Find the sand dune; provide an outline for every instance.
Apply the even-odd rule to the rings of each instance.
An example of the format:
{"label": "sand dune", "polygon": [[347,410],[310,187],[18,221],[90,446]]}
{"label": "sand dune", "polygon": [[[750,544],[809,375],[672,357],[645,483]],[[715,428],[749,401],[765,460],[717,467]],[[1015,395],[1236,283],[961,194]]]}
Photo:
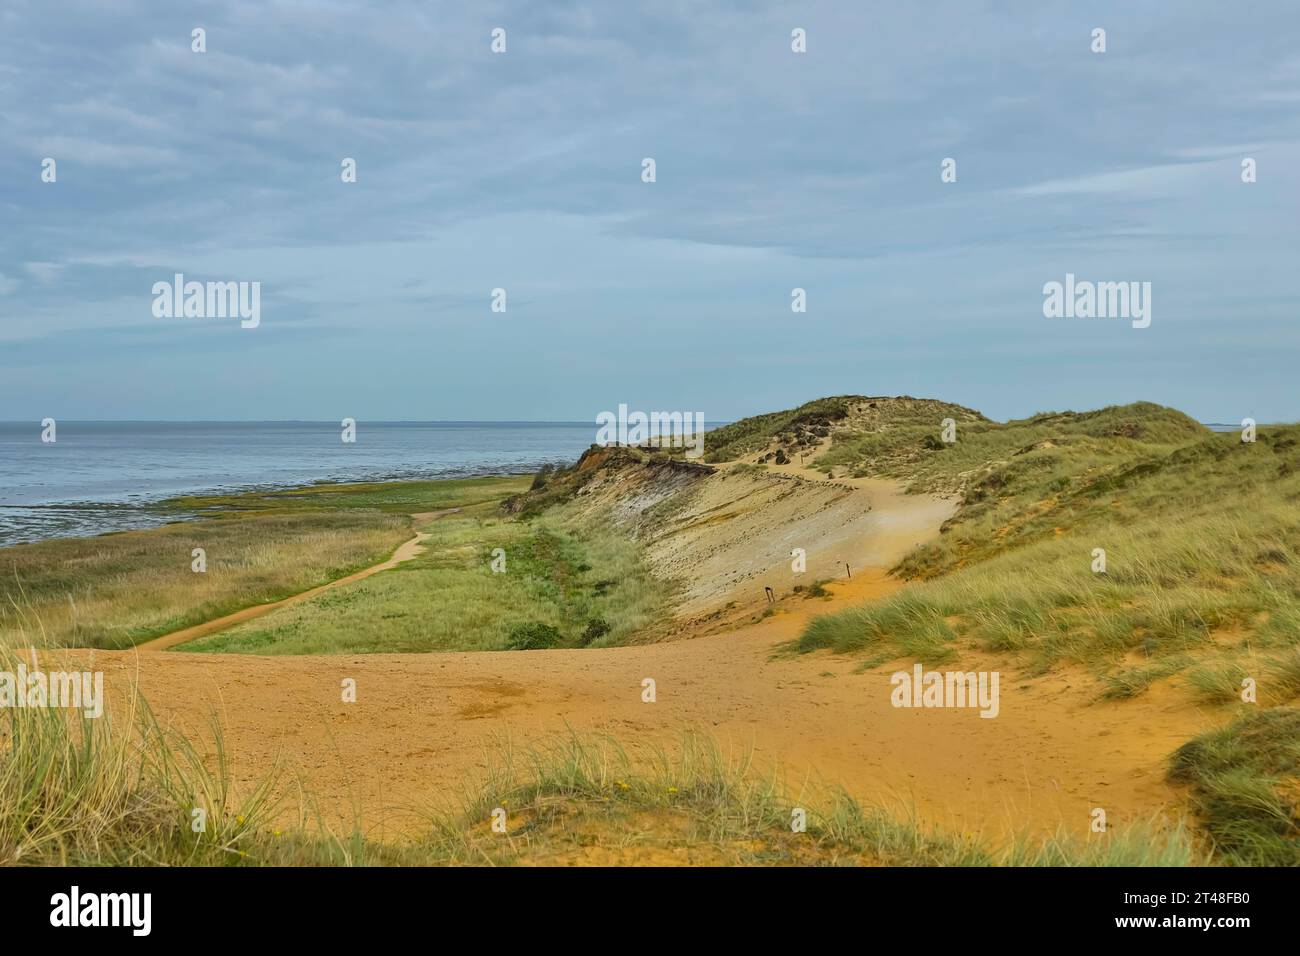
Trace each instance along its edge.
{"label": "sand dune", "polygon": [[[723,474],[688,492],[672,530],[647,543],[651,556],[665,565],[691,547],[692,530],[729,500],[729,515],[696,541],[701,579],[687,609],[704,610],[730,595],[761,602],[763,581],[777,580],[785,595],[774,615],[692,640],[606,649],[392,655],[273,657],[211,654],[65,651],[60,658],[92,659],[119,693],[135,680],[162,720],[201,739],[211,713],[220,715],[237,780],[254,780],[278,761],[300,773],[330,819],[350,823],[356,811],[374,832],[411,833],[423,808],[452,800],[469,778],[486,769],[505,740],[523,746],[566,731],[611,733],[623,742],[674,745],[684,728],[703,729],[730,747],[753,747],[759,759],[781,765],[792,776],[839,784],[866,801],[902,802],[926,821],[986,833],[1065,828],[1085,834],[1093,806],[1103,806],[1114,824],[1145,817],[1177,799],[1163,781],[1163,760],[1172,749],[1209,722],[1188,705],[1153,692],[1137,702],[1099,703],[1082,673],[1024,677],[1005,661],[963,655],[962,668],[1003,671],[1001,715],[987,721],[972,710],[907,710],[891,706],[889,676],[912,663],[904,660],[855,674],[856,661],[824,653],[772,657],[814,614],[889,594],[901,586],[884,568],[918,541],[935,534],[952,503],[903,493],[885,483],[857,487],[796,474],[775,478]],[[832,583],[830,601],[789,594],[789,530],[782,514],[797,518],[803,541],[811,538],[809,580],[817,573],[811,559],[854,562],[853,578]],[[657,683],[657,702],[642,703],[640,687],[647,676]],[[359,700],[342,703],[340,681],[355,678]]]}

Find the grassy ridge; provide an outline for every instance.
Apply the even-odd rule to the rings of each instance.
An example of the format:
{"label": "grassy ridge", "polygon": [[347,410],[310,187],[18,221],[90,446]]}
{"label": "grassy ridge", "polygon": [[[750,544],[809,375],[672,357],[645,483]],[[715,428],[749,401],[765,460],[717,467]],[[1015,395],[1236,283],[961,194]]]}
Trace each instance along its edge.
{"label": "grassy ridge", "polygon": [[710,462],[732,461],[765,450],[774,442],[791,455],[811,450],[833,435],[836,446],[831,451],[838,459],[827,459],[833,465],[864,458],[864,443],[873,436],[888,434],[886,443],[901,446],[928,436],[934,440],[945,417],[961,423],[988,423],[981,414],[965,407],[930,399],[895,397],[840,396],[815,400],[793,409],[749,417],[708,432],[705,459]]}
{"label": "grassy ridge", "polygon": [[718,427],[707,433],[705,462],[718,462],[734,460],[765,448],[777,434],[807,424],[819,427],[830,421],[838,421],[847,416],[851,399],[847,396],[815,400],[790,410],[754,416]]}
{"label": "grassy ridge", "polygon": [[[835,433],[832,447],[815,462],[823,470],[838,468],[857,476],[889,477],[907,481],[912,490],[955,492],[982,481],[995,483],[985,488],[998,489],[1000,480],[1013,480],[1024,463],[1015,460],[1035,452],[1056,450],[1056,454],[1037,458],[1031,470],[1042,470],[1047,462],[1072,473],[1131,456],[1146,449],[1169,449],[1210,434],[1206,428],[1178,411],[1150,403],[1115,406],[1089,412],[1044,413],[1004,424],[987,420],[971,409],[914,399],[891,406],[878,416],[860,415]],[[954,420],[956,442],[942,441],[941,423],[943,416]],[[1062,474],[1036,477],[1039,484],[1062,478]]]}
{"label": "grassy ridge", "polygon": [[[910,479],[912,489],[960,492],[961,504],[938,541],[914,551],[893,571],[917,583],[885,601],[814,619],[798,639],[799,650],[830,649],[864,655],[868,665],[906,656],[935,665],[960,659],[963,648],[1016,654],[1034,671],[1072,662],[1093,670],[1101,697],[1138,697],[1157,681],[1170,681],[1204,705],[1235,709],[1236,722],[1188,743],[1173,757],[1171,779],[1189,784],[1193,805],[1217,851],[1232,863],[1296,865],[1300,829],[1300,764],[1295,747],[1300,673],[1300,425],[1264,427],[1254,443],[1243,443],[1238,433],[1214,434],[1172,410],[1140,403],[1093,412],[1042,415],[1005,425],[977,423],[959,427],[957,444],[945,445],[897,430],[838,441],[817,465]],[[1254,681],[1258,703],[1242,702],[1243,680]]]}
{"label": "grassy ridge", "polygon": [[[1197,665],[1208,688],[1217,664],[1258,652],[1262,692],[1276,701],[1289,700],[1300,688],[1291,652],[1300,638],[1300,426],[1268,428],[1254,444],[1243,444],[1236,434],[1207,434],[1170,448],[1163,433],[1154,445],[1123,436],[1062,447],[1068,433],[1001,462],[992,462],[967,485],[961,508],[938,542],[915,551],[895,571],[924,582],[883,603],[818,619],[801,635],[801,649],[896,651],[933,661],[951,658],[963,640],[988,650],[1025,652],[1044,667],[1062,659],[1093,665],[1110,680],[1113,696],[1130,696],[1152,681]],[[1106,573],[1093,571],[1097,548],[1105,550]]]}

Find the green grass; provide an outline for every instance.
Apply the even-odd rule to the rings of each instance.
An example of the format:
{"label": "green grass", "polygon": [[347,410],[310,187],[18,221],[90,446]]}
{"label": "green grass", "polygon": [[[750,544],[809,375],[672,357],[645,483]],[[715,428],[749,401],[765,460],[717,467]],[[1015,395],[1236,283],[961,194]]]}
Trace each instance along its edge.
{"label": "green grass", "polygon": [[829,467],[853,461],[860,464],[868,435],[880,433],[885,444],[910,444],[913,438],[919,443],[937,437],[942,420],[950,417],[960,423],[988,423],[982,415],[964,407],[929,399],[852,396],[840,396],[814,400],[793,409],[749,417],[715,429],[707,434],[705,460],[709,462],[731,461],[763,451],[774,441],[792,455],[811,450],[834,433],[835,439],[831,450],[818,461]]}
{"label": "green grass", "polygon": [[[0,550],[0,643],[21,632],[46,645],[122,648],[254,605],[280,600],[382,561],[411,534],[408,514],[460,507],[467,514],[491,511],[507,496],[527,487],[527,476],[423,482],[323,485],[279,492],[176,499],[165,506],[206,517],[149,530],[26,544]],[[194,547],[206,551],[207,571],[197,574],[191,567]]]}
{"label": "green grass", "polygon": [[[587,647],[616,645],[645,634],[667,619],[671,588],[650,575],[634,542],[599,522],[581,522],[562,506],[529,521],[450,515],[421,526],[430,533],[423,555],[394,569],[279,610],[258,619],[180,646],[178,650],[265,654],[411,652],[509,649],[521,646]],[[513,637],[528,629],[551,628],[557,637],[542,644],[522,644]],[[494,551],[504,550],[505,572],[492,571]]]}
{"label": "green grass", "polygon": [[[281,600],[382,561],[412,533],[409,515],[461,509],[441,519],[425,519],[418,528],[431,534],[425,553],[408,563],[184,646],[184,650],[281,654],[507,649],[520,628],[554,628],[553,647],[609,646],[649,632],[666,617],[671,588],[650,576],[634,544],[601,523],[580,520],[571,509],[555,504],[543,516],[515,521],[502,517],[501,501],[527,490],[533,478],[518,477],[318,486],[283,491],[176,499],[167,506],[204,517],[146,531],[44,542],[0,550],[0,642],[20,634],[46,645],[122,648],[251,606]],[[191,551],[200,546],[207,552],[207,572],[191,571]],[[493,552],[499,547],[506,552],[506,573],[492,573]]]}
{"label": "green grass", "polygon": [[851,397],[837,397],[816,400],[790,410],[749,417],[717,428],[707,433],[704,460],[710,462],[730,461],[762,450],[778,435],[808,429],[829,434],[828,423],[842,420],[847,414]]}
{"label": "green grass", "polygon": [[1218,853],[1230,861],[1244,865],[1300,866],[1300,711],[1292,707],[1277,707],[1249,713],[1228,726],[1208,732],[1181,746],[1171,761],[1170,779],[1190,786],[1192,803]]}
{"label": "green grass", "polygon": [[[1300,638],[1300,426],[1266,428],[1256,444],[1242,444],[1236,434],[1204,435],[1196,425],[1182,444],[1167,444],[1184,426],[1156,406],[1148,423],[1140,405],[1089,418],[1072,417],[1064,424],[1093,431],[1121,431],[1119,436],[1083,438],[1065,428],[1050,447],[1038,447],[968,477],[961,506],[937,542],[914,551],[893,571],[917,583],[884,602],[819,618],[807,626],[798,643],[800,650],[893,651],[931,662],[952,659],[963,646],[1022,654],[1031,666],[1046,669],[1059,662],[1083,663],[1097,670],[1109,696],[1130,696],[1193,665],[1187,684],[1198,694],[1222,701],[1243,674],[1214,671],[1248,651],[1263,656],[1261,692],[1274,702],[1285,702],[1300,692],[1300,668],[1294,653]],[[1106,573],[1092,570],[1096,547],[1106,550]],[[1035,418],[1034,434],[1047,426]]]}
{"label": "green grass", "polygon": [[1188,666],[1191,658],[1182,654],[1153,662],[1120,668],[1102,676],[1103,690],[1101,696],[1106,699],[1125,699],[1137,696],[1145,691],[1154,683],[1177,674]]}
{"label": "green grass", "polygon": [[1226,662],[1206,662],[1187,673],[1188,684],[1203,702],[1210,704],[1221,704],[1239,701],[1243,690],[1243,679],[1249,676],[1247,668],[1237,661]]}
{"label": "green grass", "polygon": [[[1090,412],[1042,413],[1027,419],[995,423],[966,408],[915,401],[899,408],[881,422],[864,422],[862,427],[837,431],[831,448],[816,461],[817,468],[843,468],[858,476],[891,477],[906,481],[915,490],[969,490],[969,504],[1023,485],[1050,486],[1064,483],[1068,476],[1126,458],[1139,450],[1171,448],[1210,434],[1205,428],[1178,411],[1149,403],[1110,407]],[[955,443],[938,442],[941,417],[952,417],[957,425]]]}
{"label": "green grass", "polygon": [[494,505],[506,497],[527,490],[532,476],[504,476],[445,480],[354,483],[323,483],[299,488],[231,495],[187,496],[172,499],[165,505],[179,511],[201,513],[219,511],[233,511],[238,513],[366,509],[405,514],[429,512],[455,507],[469,509],[486,504]]}
{"label": "green grass", "polygon": [[[908,656],[934,665],[959,658],[966,647],[1016,655],[1032,673],[1069,663],[1086,666],[1096,674],[1101,698],[1136,698],[1157,682],[1170,681],[1203,705],[1236,707],[1244,716],[1183,746],[1172,759],[1171,780],[1188,785],[1192,805],[1221,861],[1240,864],[1297,865],[1300,727],[1294,706],[1256,707],[1294,704],[1300,686],[1300,425],[1265,427],[1254,444],[1243,444],[1237,433],[1213,434],[1173,410],[1141,404],[1080,414],[1044,415],[1005,425],[973,423],[960,428],[956,445],[927,448],[922,431],[874,433],[838,440],[817,465],[908,479],[913,490],[958,491],[961,505],[936,542],[915,550],[893,570],[914,583],[883,602],[817,618],[806,627],[795,647],[859,654],[868,663]],[[1242,680],[1255,678],[1259,704],[1241,702]],[[1096,548],[1105,550],[1105,573],[1093,570]]]}
{"label": "green grass", "polygon": [[[0,642],[12,641],[20,632],[45,645],[122,648],[250,606],[282,599],[381,561],[411,535],[408,518],[372,510],[237,515],[83,539],[60,539],[0,549]],[[192,549],[204,548],[208,568],[203,574],[192,571]]]}

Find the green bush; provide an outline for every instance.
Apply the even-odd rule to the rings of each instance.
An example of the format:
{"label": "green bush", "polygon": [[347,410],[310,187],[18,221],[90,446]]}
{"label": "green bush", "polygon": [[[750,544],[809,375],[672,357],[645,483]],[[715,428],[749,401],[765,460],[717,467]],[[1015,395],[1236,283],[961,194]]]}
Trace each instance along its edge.
{"label": "green bush", "polygon": [[532,650],[553,648],[559,646],[562,641],[562,634],[553,626],[537,622],[532,622],[525,624],[517,625],[510,630],[507,642],[507,650]]}
{"label": "green bush", "polygon": [[609,623],[602,618],[594,618],[589,620],[585,629],[581,637],[581,643],[585,646],[590,644],[604,636],[611,631],[611,627]]}

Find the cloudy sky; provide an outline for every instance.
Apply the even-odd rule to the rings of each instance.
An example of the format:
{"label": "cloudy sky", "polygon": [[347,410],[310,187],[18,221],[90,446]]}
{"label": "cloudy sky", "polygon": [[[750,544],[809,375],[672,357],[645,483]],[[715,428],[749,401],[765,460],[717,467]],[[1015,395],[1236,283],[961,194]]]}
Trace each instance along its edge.
{"label": "cloudy sky", "polygon": [[[998,418],[1148,399],[1215,421],[1300,419],[1296,282],[1300,281],[1300,8],[1293,2],[790,2],[522,3],[4,0],[0,31],[0,419],[590,419],[602,409],[698,410],[717,421],[839,393],[923,395],[967,404]],[[1085,280],[1152,282],[1152,323],[1043,317],[1043,285],[1070,272]],[[180,271],[189,279],[262,283],[259,328],[220,319],[154,318],[152,286]],[[342,158],[357,159],[357,183],[341,182]],[[792,288],[807,290],[807,313],[790,311]],[[957,160],[957,182],[940,182],[943,158]],[[807,30],[807,53],[791,52],[793,28]],[[657,182],[641,182],[642,158],[656,159]],[[495,287],[507,289],[507,312],[489,310]],[[191,52],[193,28],[206,29],[207,53]],[[490,50],[492,28],[506,29],[506,53]],[[57,160],[57,182],[41,182],[43,158]],[[1106,28],[1106,53],[1091,51],[1093,28]],[[1257,161],[1258,182],[1241,182],[1245,157]]]}

